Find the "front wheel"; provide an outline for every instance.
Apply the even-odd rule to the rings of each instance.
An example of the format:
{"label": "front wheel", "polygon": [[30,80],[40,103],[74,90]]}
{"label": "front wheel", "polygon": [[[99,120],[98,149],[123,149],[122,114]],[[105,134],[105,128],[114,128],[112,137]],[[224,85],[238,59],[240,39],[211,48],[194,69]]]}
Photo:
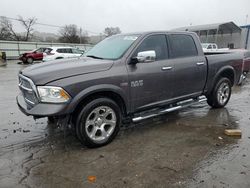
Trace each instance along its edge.
{"label": "front wheel", "polygon": [[26,61],[28,62],[26,63],[32,64],[34,60],[32,59],[34,58],[28,57]]}
{"label": "front wheel", "polygon": [[107,144],[111,142],[115,137],[119,131],[120,126],[121,122],[121,111],[119,107],[113,100],[106,98],[99,98],[92,101],[83,107],[81,111],[78,116],[76,124],[76,132],[77,136],[82,143],[88,147],[99,147]]}
{"label": "front wheel", "polygon": [[211,107],[216,108],[221,108],[225,106],[228,102],[231,96],[231,89],[232,85],[231,81],[227,78],[224,77],[220,79],[219,80],[216,84],[210,95],[207,96],[207,102]]}

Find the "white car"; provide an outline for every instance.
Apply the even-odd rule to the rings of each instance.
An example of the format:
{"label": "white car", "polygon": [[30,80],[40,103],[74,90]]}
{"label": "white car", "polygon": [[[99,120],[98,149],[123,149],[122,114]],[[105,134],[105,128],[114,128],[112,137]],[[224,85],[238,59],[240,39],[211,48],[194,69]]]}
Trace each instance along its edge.
{"label": "white car", "polygon": [[219,49],[216,43],[202,43],[202,47],[204,52],[219,52],[217,51],[221,52],[229,50],[229,48],[221,48]]}
{"label": "white car", "polygon": [[81,50],[71,47],[48,47],[44,52],[43,56],[43,60],[44,62],[58,59],[71,58],[80,57],[84,52],[85,51]]}

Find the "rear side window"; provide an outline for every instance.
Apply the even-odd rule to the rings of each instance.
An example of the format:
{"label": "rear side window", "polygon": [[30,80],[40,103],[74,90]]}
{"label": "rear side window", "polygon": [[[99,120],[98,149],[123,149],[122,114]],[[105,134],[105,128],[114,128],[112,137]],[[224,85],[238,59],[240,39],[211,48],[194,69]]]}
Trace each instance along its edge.
{"label": "rear side window", "polygon": [[168,36],[169,37],[170,51],[170,57],[173,58],[183,57],[196,56],[198,55],[197,49],[195,43],[193,39],[190,35],[180,34],[173,34]]}
{"label": "rear side window", "polygon": [[65,51],[65,53],[72,53],[72,49],[70,48],[66,48]]}

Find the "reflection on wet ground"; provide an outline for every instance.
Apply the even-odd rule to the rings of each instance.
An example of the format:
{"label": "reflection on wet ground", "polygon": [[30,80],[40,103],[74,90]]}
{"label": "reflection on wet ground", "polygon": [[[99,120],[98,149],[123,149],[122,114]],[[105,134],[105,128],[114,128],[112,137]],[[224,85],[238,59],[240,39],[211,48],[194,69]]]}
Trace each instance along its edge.
{"label": "reflection on wet ground", "polygon": [[[15,97],[18,93],[17,82],[17,72],[24,66],[10,63],[5,67],[0,67],[0,89],[1,93],[0,104],[0,187],[214,187],[250,187],[250,153],[249,149],[250,137],[249,127],[250,117],[250,87],[249,80],[241,87],[235,87],[231,100],[225,109],[211,109],[205,103],[193,106],[184,110],[149,120],[124,128],[112,143],[104,147],[96,149],[88,149],[82,146],[69,131],[65,138],[62,129],[53,124],[48,124],[46,118],[35,121],[30,117],[23,115],[16,106]],[[224,128],[240,128],[243,134],[241,138],[234,138],[224,135]],[[88,176],[96,176],[96,181],[88,182]]]}

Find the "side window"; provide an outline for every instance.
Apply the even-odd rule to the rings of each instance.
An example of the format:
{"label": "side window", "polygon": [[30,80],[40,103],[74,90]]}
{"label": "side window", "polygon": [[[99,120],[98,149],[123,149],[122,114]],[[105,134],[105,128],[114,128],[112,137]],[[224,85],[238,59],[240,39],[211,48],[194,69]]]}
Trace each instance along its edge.
{"label": "side window", "polygon": [[212,45],[210,45],[206,48],[208,49],[212,49]]}
{"label": "side window", "polygon": [[184,57],[197,56],[198,54],[197,50],[196,45],[192,37],[193,36],[182,34],[171,34],[173,35],[169,35],[170,52],[170,57],[173,58]]}
{"label": "side window", "polygon": [[43,52],[43,48],[40,48],[35,51],[38,53],[42,53]]}
{"label": "side window", "polygon": [[65,50],[64,54],[65,53],[72,53],[72,49],[71,48],[67,48],[63,50]]}
{"label": "side window", "polygon": [[53,50],[51,48],[47,48],[44,52],[44,53],[48,53],[47,54],[51,52]]}
{"label": "side window", "polygon": [[57,49],[56,51],[59,53],[64,53],[64,49]]}
{"label": "side window", "polygon": [[216,45],[213,45],[213,49],[216,49]]}
{"label": "side window", "polygon": [[82,51],[78,49],[72,48],[72,52],[75,54],[82,54],[83,52]]}
{"label": "side window", "polygon": [[156,61],[159,60],[167,59],[168,57],[167,45],[166,36],[164,34],[160,34],[158,35],[154,35],[150,36],[145,39],[144,40],[139,46],[136,50],[133,55],[133,57],[136,57],[139,52],[154,50],[156,54]]}

